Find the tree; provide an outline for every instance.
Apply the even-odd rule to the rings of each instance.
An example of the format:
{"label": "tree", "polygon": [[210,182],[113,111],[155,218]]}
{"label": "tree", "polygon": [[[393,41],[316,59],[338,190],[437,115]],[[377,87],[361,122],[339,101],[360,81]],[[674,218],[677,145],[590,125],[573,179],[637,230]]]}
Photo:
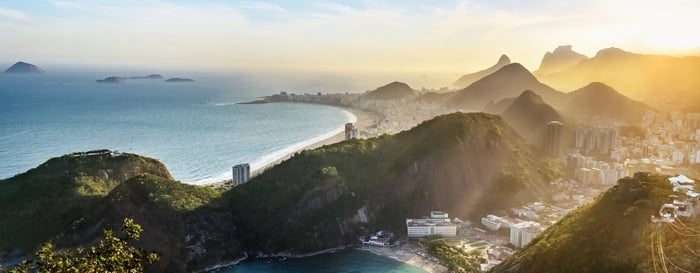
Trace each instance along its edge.
{"label": "tree", "polygon": [[7,273],[52,272],[62,273],[93,272],[107,272],[130,273],[144,272],[144,265],[155,263],[159,258],[157,253],[131,246],[128,242],[139,240],[142,230],[141,226],[137,224],[131,219],[126,218],[123,222],[123,226],[121,230],[123,237],[115,237],[112,230],[104,230],[104,238],[97,244],[87,249],[80,248],[72,250],[57,251],[52,243],[47,243],[35,254],[34,259],[24,261],[14,268],[8,270]]}

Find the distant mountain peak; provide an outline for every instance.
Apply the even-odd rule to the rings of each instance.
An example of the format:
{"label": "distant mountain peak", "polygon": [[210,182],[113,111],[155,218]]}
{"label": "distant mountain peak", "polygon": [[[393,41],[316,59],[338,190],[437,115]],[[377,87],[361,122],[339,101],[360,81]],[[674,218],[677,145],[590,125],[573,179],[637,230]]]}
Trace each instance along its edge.
{"label": "distant mountain peak", "polygon": [[503,54],[499,59],[497,63],[497,65],[506,65],[511,63],[511,61],[509,57],[507,55]]}
{"label": "distant mountain peak", "polygon": [[653,109],[642,103],[631,99],[625,96],[606,84],[601,82],[591,82],[585,86],[572,92],[568,93],[569,101],[568,106],[561,108],[567,110],[572,116],[576,116],[584,118],[592,117],[596,117],[609,120],[622,121],[633,123],[639,121],[645,112]]}
{"label": "distant mountain peak", "polygon": [[45,71],[37,66],[32,64],[20,61],[19,61],[4,71],[4,73],[28,74],[35,74],[44,73]]}
{"label": "distant mountain peak", "polygon": [[446,106],[459,109],[472,110],[483,109],[490,102],[497,102],[507,98],[514,98],[522,94],[523,90],[531,90],[541,96],[547,103],[551,103],[557,105],[563,101],[565,95],[538,81],[536,77],[527,69],[519,63],[511,63],[501,68],[497,71],[489,75],[482,78],[463,89],[456,92],[454,96],[446,103]]}
{"label": "distant mountain peak", "polygon": [[617,57],[634,54],[633,53],[625,51],[619,48],[613,47],[609,47],[611,48],[606,48],[601,50],[596,53],[595,58],[604,58]]}
{"label": "distant mountain peak", "polygon": [[554,51],[545,53],[539,68],[536,72],[538,74],[547,74],[559,72],[577,64],[581,61],[587,59],[588,57],[573,50],[571,45],[559,45]]}
{"label": "distant mountain peak", "polygon": [[572,45],[559,45],[552,53],[554,54],[568,52],[573,52],[572,47]]}
{"label": "distant mountain peak", "polygon": [[525,90],[506,108],[502,115],[514,129],[531,143],[540,143],[544,126],[541,126],[552,120],[563,121],[561,115],[551,106],[544,101],[541,96],[530,90]]}
{"label": "distant mountain peak", "polygon": [[514,103],[518,103],[519,101],[539,104],[543,104],[545,103],[541,96],[537,95],[534,91],[530,90],[525,90],[518,96],[514,102]]}
{"label": "distant mountain peak", "polygon": [[510,59],[506,54],[501,55],[496,64],[486,69],[476,72],[469,74],[464,75],[454,82],[453,85],[462,88],[466,87],[475,82],[497,71],[503,67],[511,63]]}
{"label": "distant mountain peak", "polygon": [[520,63],[512,63],[503,67],[494,73],[493,74],[494,76],[511,77],[518,77],[518,79],[524,79],[538,81],[531,72]]}
{"label": "distant mountain peak", "polygon": [[383,88],[398,87],[411,89],[409,85],[403,82],[395,81],[381,87],[379,88]]}
{"label": "distant mountain peak", "polygon": [[582,88],[582,89],[586,89],[601,90],[612,92],[615,93],[619,93],[611,87],[601,82],[592,82],[590,83]]}
{"label": "distant mountain peak", "polygon": [[369,99],[388,100],[405,98],[403,97],[414,95],[416,91],[407,84],[399,81],[394,81],[367,93],[366,97]]}

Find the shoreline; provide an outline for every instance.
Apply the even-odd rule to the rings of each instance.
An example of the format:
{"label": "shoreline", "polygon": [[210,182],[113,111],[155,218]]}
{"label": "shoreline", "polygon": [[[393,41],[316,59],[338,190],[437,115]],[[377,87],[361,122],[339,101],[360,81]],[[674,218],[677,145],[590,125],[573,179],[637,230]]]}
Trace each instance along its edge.
{"label": "shoreline", "polygon": [[376,255],[392,259],[399,262],[420,268],[430,273],[448,273],[448,268],[436,262],[432,261],[428,258],[424,257],[412,252],[408,246],[385,247],[371,246],[364,245],[357,248],[359,250],[366,251]]}
{"label": "shoreline", "polygon": [[[276,159],[254,169],[251,168],[251,179],[254,177],[263,173],[267,170],[289,159],[299,152],[306,150],[315,149],[327,145],[335,144],[345,140],[344,130],[337,133],[304,146],[290,151]],[[336,105],[326,105],[333,107],[338,108],[354,116],[355,122],[355,126],[361,131],[365,131],[370,127],[377,125],[378,123],[383,117],[378,113],[352,107]],[[192,185],[203,186],[212,186],[216,187],[223,186],[231,182],[231,178],[226,180],[201,183],[191,183]],[[297,103],[314,104],[316,103],[294,102],[278,102],[281,103]]]}
{"label": "shoreline", "polygon": [[[436,262],[432,261],[427,257],[416,254],[408,245],[392,247],[382,247],[362,245],[348,245],[324,249],[313,252],[301,254],[292,254],[284,252],[267,255],[258,255],[253,259],[273,259],[278,258],[301,259],[326,254],[332,254],[338,251],[353,249],[366,252],[419,268],[430,273],[448,273],[448,268]],[[244,252],[244,257],[237,258],[231,262],[214,265],[195,272],[209,272],[220,269],[233,267],[244,261],[248,261],[251,256]]]}

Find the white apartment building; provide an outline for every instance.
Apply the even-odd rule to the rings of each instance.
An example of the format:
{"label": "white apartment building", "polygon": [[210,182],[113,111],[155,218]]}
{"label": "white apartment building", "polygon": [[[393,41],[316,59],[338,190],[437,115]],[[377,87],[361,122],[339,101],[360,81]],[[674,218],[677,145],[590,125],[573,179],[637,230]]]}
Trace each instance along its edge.
{"label": "white apartment building", "polygon": [[510,243],[516,247],[521,248],[526,245],[540,233],[535,229],[530,228],[536,228],[540,226],[540,224],[535,222],[529,221],[519,223],[511,225],[510,239]]}
{"label": "white apartment building", "polygon": [[408,237],[421,237],[433,235],[440,235],[446,237],[456,237],[457,225],[450,220],[447,213],[439,211],[431,211],[431,218],[410,219],[406,219],[407,233]]}

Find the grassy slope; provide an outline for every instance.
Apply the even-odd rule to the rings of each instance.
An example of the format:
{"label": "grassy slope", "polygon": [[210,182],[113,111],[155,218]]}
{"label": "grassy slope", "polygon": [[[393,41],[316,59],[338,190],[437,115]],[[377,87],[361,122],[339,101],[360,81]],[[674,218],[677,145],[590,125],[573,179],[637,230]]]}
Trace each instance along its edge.
{"label": "grassy slope", "polygon": [[70,155],[52,159],[29,171],[0,182],[0,250],[10,250],[18,248],[24,251],[32,251],[47,239],[56,235],[73,222],[80,219],[96,206],[104,196],[116,186],[137,173],[146,172],[170,178],[170,174],[164,166],[156,160],[129,154],[116,157],[102,155],[75,157]]}
{"label": "grassy slope", "polygon": [[[650,240],[660,237],[666,254],[673,263],[692,272],[700,272],[700,262],[685,247],[696,249],[700,244],[700,239],[696,236],[681,236],[674,232],[669,224],[654,225],[650,221],[650,215],[658,215],[659,206],[668,200],[668,195],[673,193],[665,177],[653,175],[650,179],[642,181],[628,178],[620,180],[617,185],[599,197],[592,203],[576,210],[548,229],[525,248],[489,272],[538,272],[542,273],[591,272],[654,272],[652,261]],[[697,220],[683,219],[689,225],[700,231]]]}
{"label": "grassy slope", "polygon": [[[432,209],[455,211],[455,216],[468,216],[510,207],[513,202],[546,196],[546,174],[552,172],[535,159],[520,137],[497,116],[479,113],[456,113],[439,117],[398,135],[344,142],[302,152],[247,183],[226,192],[183,184],[173,180],[162,165],[154,160],[132,155],[113,158],[83,158],[63,157],[51,160],[36,169],[2,182],[0,186],[1,232],[4,245],[9,247],[22,246],[29,250],[61,233],[56,242],[63,246],[81,245],[97,238],[104,227],[118,227],[124,217],[134,218],[146,230],[140,243],[143,247],[158,250],[163,256],[163,262],[157,265],[159,272],[179,272],[197,269],[241,256],[243,251],[272,253],[285,250],[302,253],[354,242],[364,228],[393,227],[401,229],[404,217],[420,215]],[[367,208],[368,221],[362,224],[356,217],[360,208]]]}
{"label": "grassy slope", "polygon": [[[475,200],[471,200],[474,214],[500,209],[506,209],[519,194],[527,189],[537,196],[544,196],[542,170],[520,138],[497,116],[480,113],[465,114],[455,113],[426,122],[411,130],[395,135],[371,139],[350,141],[302,152],[246,184],[227,193],[222,198],[233,213],[239,217],[244,241],[255,248],[272,250],[289,249],[298,250],[302,246],[323,247],[313,242],[336,242],[339,233],[350,234],[361,226],[357,222],[347,223],[361,207],[379,203],[373,213],[377,217],[369,226],[400,228],[403,218],[416,211],[416,207],[423,206],[422,211],[429,210],[431,204],[443,204],[438,208],[459,210],[455,204],[461,201],[449,195],[449,191],[460,192],[473,184],[490,186],[475,186],[471,193]],[[478,160],[491,163],[483,168],[486,174],[479,175],[480,169],[466,174],[453,169],[480,167]],[[423,180],[420,173],[425,170],[431,174]],[[351,230],[338,230],[336,226],[341,225]],[[438,166],[422,167],[431,163]]]}

